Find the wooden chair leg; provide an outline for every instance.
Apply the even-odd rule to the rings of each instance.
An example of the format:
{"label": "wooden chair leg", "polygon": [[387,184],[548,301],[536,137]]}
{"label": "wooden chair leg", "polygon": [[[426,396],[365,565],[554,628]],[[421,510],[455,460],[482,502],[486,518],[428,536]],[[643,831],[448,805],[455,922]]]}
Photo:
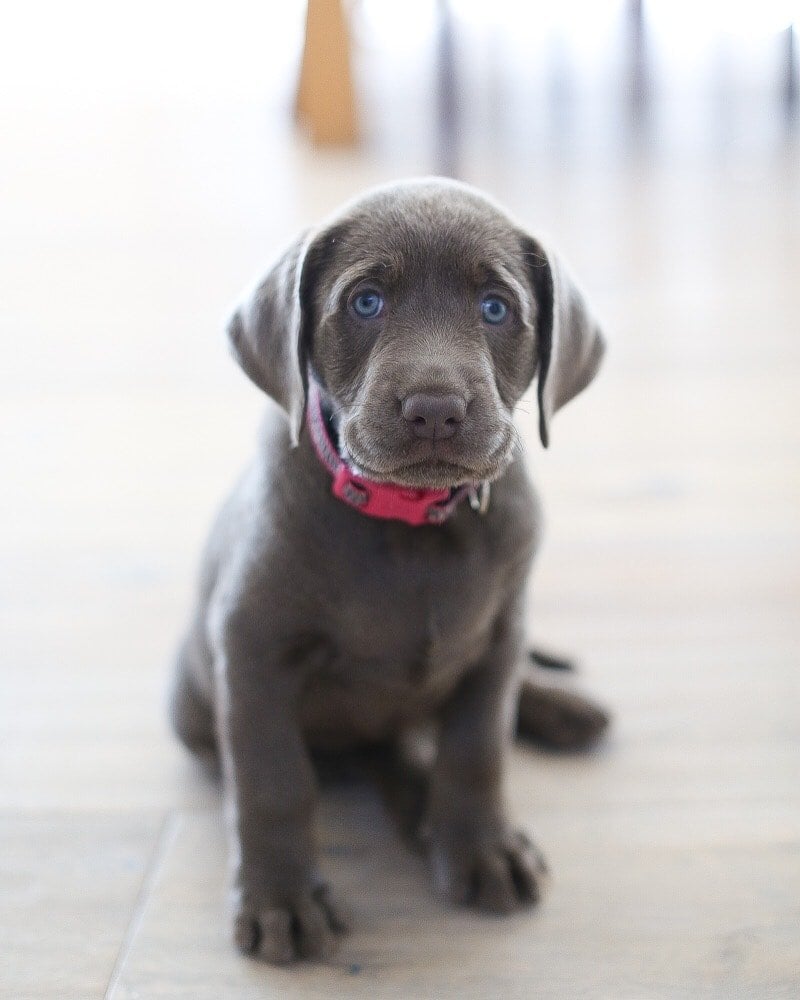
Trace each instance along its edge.
{"label": "wooden chair leg", "polygon": [[348,23],[341,0],[308,0],[304,49],[296,102],[296,117],[308,130],[313,142],[322,145],[354,144],[358,137],[358,123],[351,65],[351,46]]}

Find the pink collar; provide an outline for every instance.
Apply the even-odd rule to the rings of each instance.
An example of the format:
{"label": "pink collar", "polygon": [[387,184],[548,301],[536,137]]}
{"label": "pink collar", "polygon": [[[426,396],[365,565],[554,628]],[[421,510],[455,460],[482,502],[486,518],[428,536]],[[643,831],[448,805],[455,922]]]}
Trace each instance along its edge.
{"label": "pink collar", "polygon": [[488,506],[489,482],[467,484],[451,489],[414,489],[391,483],[377,482],[363,477],[349,467],[340,456],[329,435],[322,409],[319,387],[313,378],[309,378],[307,425],[317,456],[333,477],[332,494],[367,516],[379,519],[398,520],[414,526],[443,524],[464,498],[468,498],[473,509],[483,514]]}

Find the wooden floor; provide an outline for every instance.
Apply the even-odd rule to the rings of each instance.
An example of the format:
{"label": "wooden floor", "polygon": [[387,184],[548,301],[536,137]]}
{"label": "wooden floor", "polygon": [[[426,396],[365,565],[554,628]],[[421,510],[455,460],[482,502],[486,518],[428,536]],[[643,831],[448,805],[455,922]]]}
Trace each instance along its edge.
{"label": "wooden floor", "polygon": [[791,998],[800,996],[800,165],[797,143],[751,129],[740,142],[616,144],[589,155],[575,136],[541,156],[512,128],[490,142],[464,141],[459,168],[563,248],[603,315],[612,346],[597,385],[556,418],[548,454],[536,446],[534,399],[521,408],[520,424],[550,524],[531,597],[531,634],[583,661],[579,683],[614,709],[615,725],[606,744],[586,757],[516,750],[508,789],[514,815],[538,840],[554,873],[549,893],[536,913],[503,920],[448,910],[432,895],[422,861],[405,853],[370,789],[356,785],[327,793],[320,816],[326,871],[354,912],[355,929],[331,964],[282,972],[241,959],[231,945],[226,904],[226,864],[218,792],[172,740],[162,710],[172,651],[189,606],[197,555],[211,514],[251,447],[261,400],[226,356],[220,332],[227,304],[292,233],[370,182],[437,169],[434,148],[411,130],[412,105],[359,153],[313,154],[273,112],[248,102],[129,101],[120,108],[71,104],[30,103],[5,115],[0,187],[12,195],[0,209],[3,362],[0,368],[0,629],[3,664],[0,694],[0,995],[11,1000],[209,1000],[271,997]]}

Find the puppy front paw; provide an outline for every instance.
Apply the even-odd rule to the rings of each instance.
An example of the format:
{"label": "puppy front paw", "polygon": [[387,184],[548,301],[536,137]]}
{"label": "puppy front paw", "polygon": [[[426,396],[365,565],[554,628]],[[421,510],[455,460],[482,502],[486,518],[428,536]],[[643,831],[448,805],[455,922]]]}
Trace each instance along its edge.
{"label": "puppy front paw", "polygon": [[521,832],[509,831],[486,839],[453,840],[447,844],[434,837],[431,847],[431,859],[436,888],[457,905],[469,905],[492,913],[505,914],[534,905],[541,897],[548,870],[542,855],[531,841]]}
{"label": "puppy front paw", "polygon": [[237,946],[242,953],[260,958],[274,964],[288,964],[299,959],[323,960],[330,958],[337,948],[339,938],[349,930],[349,922],[342,910],[331,900],[328,886],[323,884],[314,888],[305,888],[285,896],[279,903],[266,902],[256,903],[244,897],[235,916],[234,935]]}

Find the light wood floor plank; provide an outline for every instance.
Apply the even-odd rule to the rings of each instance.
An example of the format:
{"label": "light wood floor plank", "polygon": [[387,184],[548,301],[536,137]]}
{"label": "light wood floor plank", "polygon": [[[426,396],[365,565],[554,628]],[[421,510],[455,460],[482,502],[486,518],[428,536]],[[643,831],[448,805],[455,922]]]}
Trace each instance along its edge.
{"label": "light wood floor plank", "polygon": [[155,815],[86,813],[80,816],[63,811],[24,816],[0,814],[0,927],[2,931],[2,956],[0,960],[0,995],[11,1000],[86,1000],[104,995],[163,821]]}

